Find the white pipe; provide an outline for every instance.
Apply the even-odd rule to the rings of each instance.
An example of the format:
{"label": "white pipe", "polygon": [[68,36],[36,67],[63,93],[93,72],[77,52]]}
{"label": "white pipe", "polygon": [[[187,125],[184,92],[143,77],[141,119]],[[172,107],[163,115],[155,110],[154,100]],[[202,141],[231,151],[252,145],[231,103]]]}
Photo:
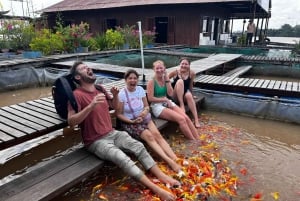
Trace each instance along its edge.
{"label": "white pipe", "polygon": [[142,71],[143,81],[145,81],[144,68],[144,61],[143,48],[142,33],[141,25],[141,21],[138,21],[137,24],[138,24],[139,32],[140,48],[141,50],[141,57],[142,67]]}

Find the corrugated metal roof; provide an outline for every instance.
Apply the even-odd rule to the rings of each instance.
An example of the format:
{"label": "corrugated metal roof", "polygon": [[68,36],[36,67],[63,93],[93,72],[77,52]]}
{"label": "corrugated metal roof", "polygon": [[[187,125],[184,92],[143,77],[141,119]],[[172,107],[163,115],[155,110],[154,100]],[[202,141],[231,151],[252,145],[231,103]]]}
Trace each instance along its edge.
{"label": "corrugated metal roof", "polygon": [[207,3],[228,2],[250,2],[253,0],[65,0],[42,10],[42,12],[47,12],[66,11],[79,10],[100,9],[110,8],[123,7],[131,6],[148,5],[154,5],[175,4],[182,4],[203,3]]}

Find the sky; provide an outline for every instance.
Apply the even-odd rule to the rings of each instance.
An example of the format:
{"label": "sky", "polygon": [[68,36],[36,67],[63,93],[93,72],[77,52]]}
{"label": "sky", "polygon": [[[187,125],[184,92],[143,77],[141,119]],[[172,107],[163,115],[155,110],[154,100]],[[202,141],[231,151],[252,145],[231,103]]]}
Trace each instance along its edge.
{"label": "sky", "polygon": [[[287,24],[294,26],[298,24],[300,25],[300,0],[272,0],[271,18],[269,22],[269,28],[279,29],[282,25]],[[27,1],[28,3],[30,11],[34,10],[35,11],[45,8],[63,0],[22,0],[24,1],[23,5],[25,14],[27,13]],[[0,0],[0,1],[3,6],[3,10],[9,10],[16,15],[22,15],[23,11],[22,10],[22,5],[21,0]],[[242,30],[242,21],[235,21],[233,26],[234,30]]]}

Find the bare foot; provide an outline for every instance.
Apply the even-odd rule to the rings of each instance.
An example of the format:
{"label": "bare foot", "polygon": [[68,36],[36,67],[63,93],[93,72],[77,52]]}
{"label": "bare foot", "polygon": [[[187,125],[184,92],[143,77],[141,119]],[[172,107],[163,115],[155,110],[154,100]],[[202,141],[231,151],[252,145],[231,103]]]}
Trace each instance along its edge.
{"label": "bare foot", "polygon": [[179,107],[181,108],[184,113],[185,111],[185,106],[183,105]]}
{"label": "bare foot", "polygon": [[196,128],[200,128],[201,126],[199,122],[197,121],[195,121],[195,126]]}
{"label": "bare foot", "polygon": [[168,184],[173,187],[174,186],[180,186],[180,182],[175,179],[172,179],[174,178],[168,176],[164,174],[164,175],[161,176],[161,178],[159,178],[163,183]]}
{"label": "bare foot", "polygon": [[160,188],[160,189],[156,191],[158,192],[155,192],[160,198],[162,201],[174,201],[176,200],[176,196],[173,194],[165,190]]}
{"label": "bare foot", "polygon": [[178,172],[182,169],[181,166],[174,161],[173,161],[169,163],[169,165],[173,171]]}

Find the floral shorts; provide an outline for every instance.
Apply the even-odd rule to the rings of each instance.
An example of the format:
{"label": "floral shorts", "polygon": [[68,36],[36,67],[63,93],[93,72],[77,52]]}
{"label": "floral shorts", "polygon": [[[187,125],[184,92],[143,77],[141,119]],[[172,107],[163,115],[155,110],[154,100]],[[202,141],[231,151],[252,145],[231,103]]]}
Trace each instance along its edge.
{"label": "floral shorts", "polygon": [[140,136],[145,129],[148,129],[148,125],[144,123],[134,124],[132,124],[122,123],[121,126],[123,130],[127,132],[134,138],[138,140],[142,140]]}

